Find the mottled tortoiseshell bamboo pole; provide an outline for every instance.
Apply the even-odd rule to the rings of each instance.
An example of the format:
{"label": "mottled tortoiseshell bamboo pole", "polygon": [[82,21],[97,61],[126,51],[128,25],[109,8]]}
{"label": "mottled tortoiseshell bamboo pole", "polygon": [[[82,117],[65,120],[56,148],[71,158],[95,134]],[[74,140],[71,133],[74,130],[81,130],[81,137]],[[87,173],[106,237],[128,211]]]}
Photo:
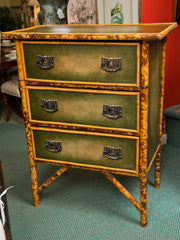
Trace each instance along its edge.
{"label": "mottled tortoiseshell bamboo pole", "polygon": [[47,187],[58,178],[64,173],[67,171],[68,167],[64,166],[65,167],[62,167],[51,177],[44,183],[38,188],[38,194],[42,191]]}
{"label": "mottled tortoiseshell bamboo pole", "polygon": [[141,226],[146,228],[147,224],[147,150],[148,130],[148,96],[149,76],[149,44],[143,40],[142,44],[141,65],[141,103],[140,124],[140,191],[141,211]]}
{"label": "mottled tortoiseshell bamboo pole", "polygon": [[120,184],[120,183],[111,173],[107,171],[103,171],[103,173],[107,178],[110,181],[114,184],[117,188],[131,203],[140,211],[141,211],[141,207],[138,201],[124,188],[122,184]]}
{"label": "mottled tortoiseshell bamboo pole", "polygon": [[[162,140],[162,134],[163,116],[163,108],[164,94],[164,90],[165,72],[165,66],[166,48],[166,39],[167,38],[163,39],[162,56],[162,61],[161,78],[161,92],[160,109],[160,114],[159,131],[159,143],[161,146]],[[159,188],[160,184],[160,164],[161,152],[161,148],[160,148],[156,157],[155,162],[155,188]]]}
{"label": "mottled tortoiseshell bamboo pole", "polygon": [[20,87],[21,97],[23,112],[24,119],[25,123],[25,127],[27,140],[29,157],[30,168],[31,176],[32,189],[33,199],[33,203],[35,207],[39,206],[39,197],[37,193],[38,185],[37,177],[37,173],[36,164],[34,160],[32,143],[31,128],[29,121],[29,117],[27,104],[26,97],[26,88],[24,80],[24,76],[23,67],[21,59],[24,57],[22,55],[20,41],[16,40],[15,42],[17,54],[18,71],[19,75],[19,79]]}

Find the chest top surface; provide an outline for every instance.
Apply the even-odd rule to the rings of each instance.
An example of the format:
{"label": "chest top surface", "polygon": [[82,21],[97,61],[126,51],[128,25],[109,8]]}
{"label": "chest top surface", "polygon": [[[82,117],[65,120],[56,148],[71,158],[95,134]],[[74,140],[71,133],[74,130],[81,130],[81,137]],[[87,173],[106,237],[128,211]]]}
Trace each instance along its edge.
{"label": "chest top surface", "polygon": [[2,38],[21,39],[39,39],[54,40],[58,39],[75,40],[160,40],[167,36],[171,31],[177,27],[177,23],[156,23],[152,24],[126,24],[116,25],[118,24],[104,25],[41,25],[34,27],[23,29],[2,33]]}

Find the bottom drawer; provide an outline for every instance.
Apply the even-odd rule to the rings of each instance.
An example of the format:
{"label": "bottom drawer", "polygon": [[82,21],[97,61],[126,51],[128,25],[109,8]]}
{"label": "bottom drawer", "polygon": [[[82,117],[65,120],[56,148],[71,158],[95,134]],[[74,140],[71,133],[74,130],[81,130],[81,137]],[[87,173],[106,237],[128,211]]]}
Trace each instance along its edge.
{"label": "bottom drawer", "polygon": [[34,140],[34,144],[35,160],[49,160],[57,162],[64,163],[76,166],[100,168],[100,169],[123,170],[134,171],[132,172],[138,173],[139,145],[139,138],[119,135],[106,134],[102,134],[91,132],[85,132],[65,130],[40,128],[33,128],[32,131]]}

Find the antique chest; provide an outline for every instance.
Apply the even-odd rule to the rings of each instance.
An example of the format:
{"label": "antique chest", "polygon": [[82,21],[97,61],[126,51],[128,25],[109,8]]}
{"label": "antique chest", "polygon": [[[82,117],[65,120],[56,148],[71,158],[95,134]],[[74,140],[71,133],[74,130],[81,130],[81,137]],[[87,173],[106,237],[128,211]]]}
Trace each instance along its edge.
{"label": "antique chest", "polygon": [[[132,203],[141,212],[141,226],[147,226],[147,175],[154,161],[155,163],[155,187],[158,188],[160,183],[160,160],[164,87],[165,56],[166,36],[176,27],[176,23],[160,24],[114,25],[70,25],[40,26],[4,33],[3,37],[15,39],[17,54],[21,95],[28,145],[34,206],[39,206],[39,193],[71,167],[101,171]],[[140,203],[132,196],[112,174],[120,174],[140,178]],[[36,163],[52,164],[59,165],[60,169],[42,185],[38,187]]]}

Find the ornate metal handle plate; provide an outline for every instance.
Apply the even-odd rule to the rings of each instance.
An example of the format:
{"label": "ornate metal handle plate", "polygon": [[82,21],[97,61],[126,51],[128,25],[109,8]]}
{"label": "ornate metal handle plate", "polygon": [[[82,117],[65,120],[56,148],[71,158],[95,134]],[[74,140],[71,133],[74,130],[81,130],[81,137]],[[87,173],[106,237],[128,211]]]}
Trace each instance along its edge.
{"label": "ornate metal handle plate", "polygon": [[57,141],[52,141],[46,140],[45,145],[45,149],[51,152],[56,153],[63,151],[62,150],[62,146],[61,142]]}
{"label": "ornate metal handle plate", "polygon": [[47,56],[37,55],[36,64],[36,66],[41,68],[42,69],[48,70],[49,69],[53,68],[55,65],[54,61],[54,57],[52,56]]}
{"label": "ornate metal handle plate", "polygon": [[41,109],[49,113],[53,113],[57,111],[58,111],[58,102],[55,100],[46,100],[42,99],[41,102]]}
{"label": "ornate metal handle plate", "polygon": [[121,148],[107,147],[108,146],[104,147],[103,156],[109,159],[113,160],[117,160],[122,158],[122,150]]}
{"label": "ornate metal handle plate", "polygon": [[106,71],[109,72],[116,72],[121,70],[122,68],[122,62],[121,58],[108,58],[102,57],[101,62],[101,69]]}
{"label": "ornate metal handle plate", "polygon": [[118,105],[117,106],[113,105],[103,105],[103,112],[102,114],[108,118],[114,119],[118,119],[118,118],[122,117],[122,107]]}

